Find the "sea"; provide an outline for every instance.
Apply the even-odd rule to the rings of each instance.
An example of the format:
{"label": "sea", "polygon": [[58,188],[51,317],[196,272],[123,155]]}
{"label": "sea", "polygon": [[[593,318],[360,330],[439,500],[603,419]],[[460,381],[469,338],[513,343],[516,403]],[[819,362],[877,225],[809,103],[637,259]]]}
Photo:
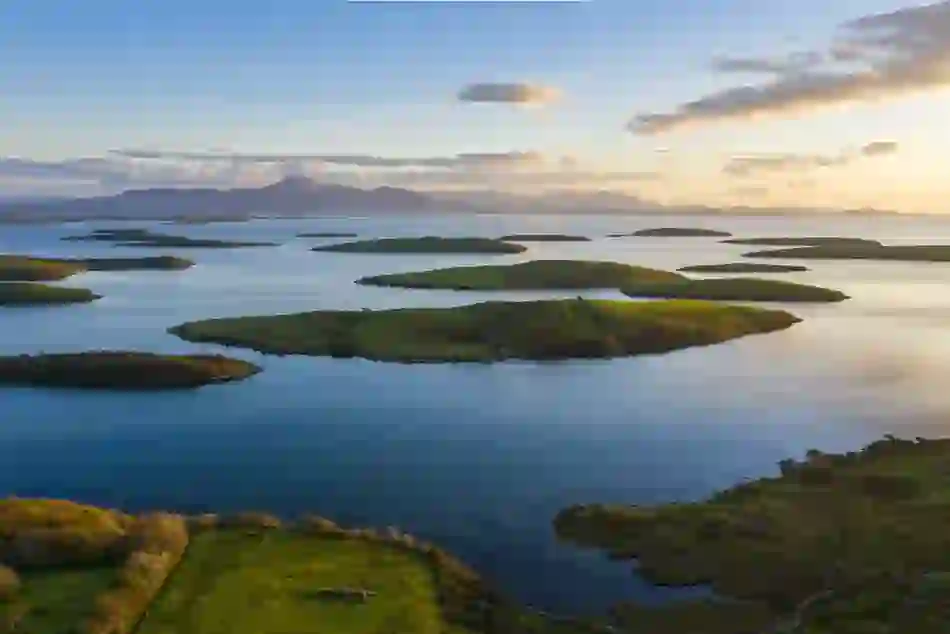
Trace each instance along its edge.
{"label": "sea", "polygon": [[[452,266],[548,259],[604,260],[673,270],[684,265],[737,261],[748,248],[710,238],[609,238],[605,235],[659,226],[707,227],[731,232],[737,237],[811,235],[866,237],[897,244],[950,244],[950,220],[935,216],[790,215],[763,217],[732,215],[681,216],[377,215],[370,217],[329,217],[188,225],[106,222],[0,226],[0,252],[61,257],[180,255],[198,262],[190,271],[93,272],[74,276],[61,284],[90,288],[104,298],[86,305],[0,309],[0,354],[122,349],[173,353],[223,353],[253,361],[265,370],[247,381],[172,393],[119,393],[11,388],[0,390],[0,495],[60,497],[132,511],[162,509],[190,512],[268,511],[287,517],[313,512],[352,526],[395,526],[448,548],[511,596],[531,606],[563,614],[593,614],[625,599],[653,603],[676,599],[683,592],[653,587],[639,579],[630,565],[556,541],[551,522],[558,509],[577,503],[645,504],[699,499],[740,481],[776,473],[779,459],[802,456],[810,447],[828,451],[854,450],[888,433],[903,437],[948,435],[950,415],[950,263],[808,261],[809,271],[769,277],[838,288],[853,298],[838,304],[785,306],[804,321],[784,331],[660,355],[617,360],[405,365],[346,359],[276,356],[179,340],[165,329],[188,320],[318,310],[460,305],[479,301],[574,297],[579,293],[488,293],[372,288],[353,284],[360,276]],[[351,231],[363,238],[430,235],[494,237],[509,233],[567,233],[593,237],[585,243],[535,243],[519,256],[375,255],[312,252],[309,248],[335,241],[295,237],[313,231]],[[198,237],[276,241],[280,246],[236,249],[146,249],[59,240],[97,228],[135,226]],[[595,292],[584,297],[625,299],[615,292]]]}

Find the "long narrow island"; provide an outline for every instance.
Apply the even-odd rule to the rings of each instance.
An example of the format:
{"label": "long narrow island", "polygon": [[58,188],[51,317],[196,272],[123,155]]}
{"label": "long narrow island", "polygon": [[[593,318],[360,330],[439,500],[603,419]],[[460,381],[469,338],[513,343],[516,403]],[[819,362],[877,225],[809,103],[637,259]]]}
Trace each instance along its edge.
{"label": "long narrow island", "polygon": [[27,307],[65,305],[92,302],[102,297],[86,288],[63,287],[31,282],[1,282],[0,287],[0,306],[13,307]]}
{"label": "long narrow island", "polygon": [[131,257],[117,258],[52,258],[5,254],[0,256],[0,282],[17,281],[37,282],[62,280],[76,274],[88,271],[129,271],[152,270],[181,271],[194,266],[194,262],[187,259],[171,256]]}

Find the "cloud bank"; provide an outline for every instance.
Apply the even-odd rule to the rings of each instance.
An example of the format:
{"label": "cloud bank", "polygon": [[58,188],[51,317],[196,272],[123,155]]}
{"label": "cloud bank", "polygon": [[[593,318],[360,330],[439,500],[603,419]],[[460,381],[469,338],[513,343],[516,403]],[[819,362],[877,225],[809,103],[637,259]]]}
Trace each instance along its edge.
{"label": "cloud bank", "polygon": [[632,132],[642,135],[656,135],[691,126],[768,117],[788,116],[837,105],[859,102],[872,102],[950,86],[950,0],[938,3],[902,9],[888,13],[869,15],[840,25],[838,35],[826,51],[804,52],[785,60],[755,59],[722,59],[714,61],[713,67],[719,71],[767,73],[774,77],[761,85],[742,85],[715,92],[681,105],[668,113],[639,113],[627,126]]}
{"label": "cloud bank", "polygon": [[555,88],[541,85],[525,83],[473,83],[460,90],[457,96],[459,101],[473,103],[500,103],[507,104],[540,105],[550,103],[560,98],[561,94],[559,90]]}
{"label": "cloud bank", "polygon": [[731,157],[722,168],[723,172],[734,177],[746,177],[768,173],[794,172],[822,168],[837,167],[847,165],[861,158],[871,158],[895,153],[899,148],[899,143],[892,141],[877,141],[866,144],[856,151],[846,150],[834,155],[808,154],[761,154]]}

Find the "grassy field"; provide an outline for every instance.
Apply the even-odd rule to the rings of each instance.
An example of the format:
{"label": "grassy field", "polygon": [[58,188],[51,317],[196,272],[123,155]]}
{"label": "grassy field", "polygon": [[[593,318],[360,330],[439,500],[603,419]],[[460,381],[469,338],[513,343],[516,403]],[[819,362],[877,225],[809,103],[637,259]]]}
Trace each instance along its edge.
{"label": "grassy field", "polygon": [[387,238],[349,242],[316,247],[310,250],[318,252],[362,253],[371,254],[517,254],[527,250],[524,246],[487,238],[448,238],[429,236],[410,238]]}
{"label": "grassy field", "polygon": [[688,279],[667,283],[644,283],[624,286],[621,291],[630,297],[673,298],[717,301],[782,302],[838,302],[848,299],[847,295],[839,291],[820,287],[776,280],[767,280],[751,278],[715,278],[711,279]]}
{"label": "grassy field", "polygon": [[830,244],[818,246],[807,246],[749,252],[742,257],[759,258],[809,259],[820,260],[865,260],[935,262],[950,262],[950,245],[911,245],[887,246],[874,243],[854,243],[850,244]]}
{"label": "grassy field", "polygon": [[21,634],[65,634],[77,631],[77,627],[93,615],[97,597],[113,585],[117,571],[116,567],[103,566],[89,568],[46,570],[19,574],[22,585],[17,597],[9,601],[0,601],[0,631]]}
{"label": "grassy field", "polygon": [[91,302],[100,298],[100,296],[87,289],[81,288],[61,287],[31,282],[2,282],[0,286],[0,306],[29,306],[54,305]]}
{"label": "grassy field", "polygon": [[683,267],[677,270],[681,272],[702,273],[724,273],[728,274],[769,273],[800,272],[808,271],[807,267],[799,265],[769,264],[764,263],[742,262],[735,262],[733,263],[715,264],[695,265]]}
{"label": "grassy field", "polygon": [[186,323],[170,329],[171,333],[189,341],[239,346],[270,353],[363,358],[385,361],[412,362],[486,362],[514,359],[555,360],[577,358],[606,358],[665,352],[688,347],[718,343],[746,335],[784,329],[800,320],[787,312],[693,301],[637,302],[576,299],[523,302],[491,302],[448,308],[346,311],[321,311],[285,315],[215,319]]}

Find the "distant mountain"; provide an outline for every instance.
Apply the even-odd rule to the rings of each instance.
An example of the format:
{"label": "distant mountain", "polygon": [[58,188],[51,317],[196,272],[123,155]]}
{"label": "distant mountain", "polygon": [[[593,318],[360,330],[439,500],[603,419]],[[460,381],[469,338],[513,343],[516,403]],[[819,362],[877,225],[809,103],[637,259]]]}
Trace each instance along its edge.
{"label": "distant mountain", "polygon": [[401,188],[383,187],[368,190],[348,186],[318,183],[304,177],[290,177],[261,188],[212,189],[208,188],[192,189],[162,188],[126,191],[116,195],[81,198],[34,201],[0,201],[0,217],[8,219],[142,219],[243,217],[253,215],[288,215],[297,216],[346,213],[405,212],[433,210],[437,204],[435,200],[424,194]]}

